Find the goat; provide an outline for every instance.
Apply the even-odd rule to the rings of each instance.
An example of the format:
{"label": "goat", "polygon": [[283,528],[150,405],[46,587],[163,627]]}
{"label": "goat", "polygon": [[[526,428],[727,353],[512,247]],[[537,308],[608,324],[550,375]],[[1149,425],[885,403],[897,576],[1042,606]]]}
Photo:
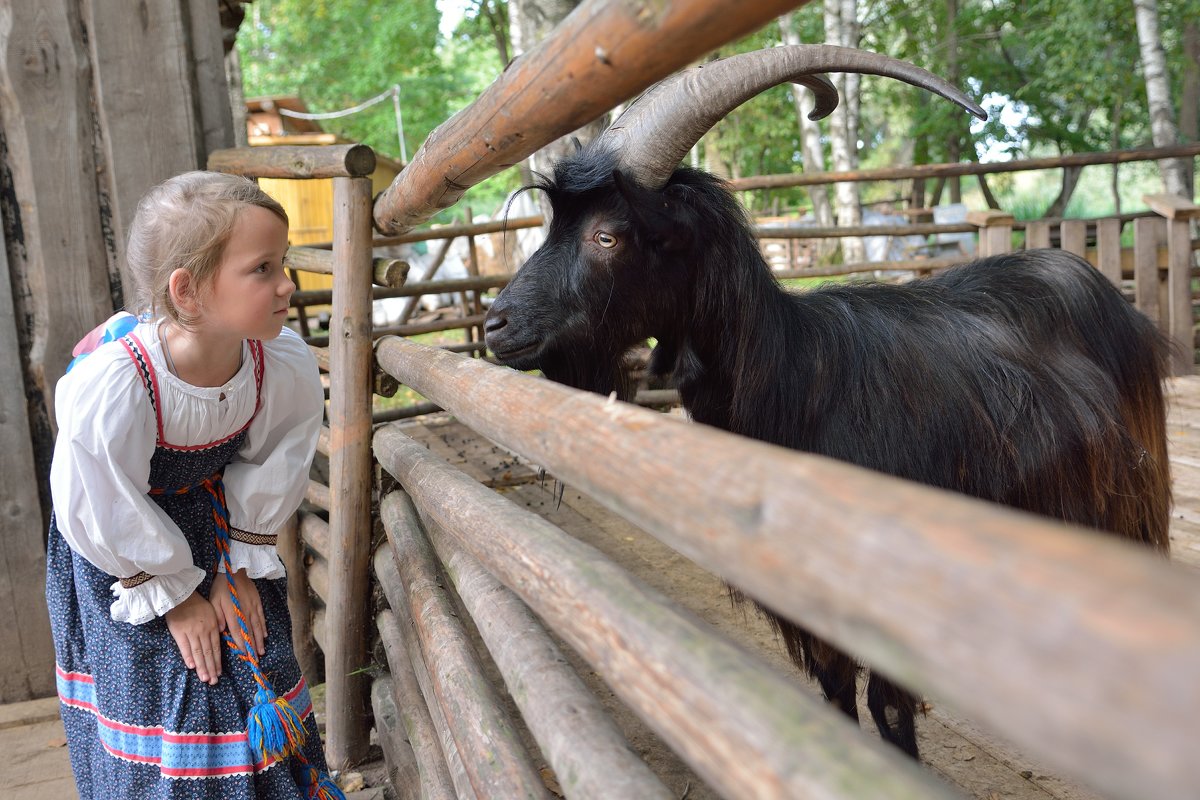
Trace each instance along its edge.
{"label": "goat", "polygon": [[[650,370],[673,377],[689,415],[699,423],[1113,533],[1166,553],[1170,494],[1162,388],[1166,351],[1165,339],[1089,263],[1059,250],[1034,250],[978,260],[908,284],[827,285],[801,295],[783,291],[762,257],[746,214],[719,178],[678,164],[684,152],[719,118],[770,84],[801,77],[818,92],[820,114],[831,110],[838,97],[814,71],[861,71],[900,77],[982,113],[971,101],[929,74],[886,58],[837,48],[800,46],[736,56],[675,77],[650,90],[592,144],[555,165],[553,177],[539,183],[554,207],[548,238],[492,304],[485,326],[487,344],[502,362],[585,390],[629,394],[620,367],[622,353],[651,336],[657,339]],[[804,629],[760,606],[782,637],[791,658],[817,680],[827,698],[856,721],[857,662]],[[877,674],[868,674],[867,705],[883,737],[916,758],[915,697]]]}

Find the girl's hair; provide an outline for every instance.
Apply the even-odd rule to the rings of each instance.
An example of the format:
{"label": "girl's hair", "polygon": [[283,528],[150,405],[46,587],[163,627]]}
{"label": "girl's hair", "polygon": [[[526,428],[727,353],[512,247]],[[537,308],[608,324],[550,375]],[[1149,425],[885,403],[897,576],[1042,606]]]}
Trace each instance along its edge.
{"label": "girl's hair", "polygon": [[192,287],[201,288],[213,280],[239,213],[245,206],[257,206],[266,209],[288,224],[287,214],[281,205],[247,178],[215,172],[193,171],[173,177],[151,189],[140,201],[129,232],[127,260],[135,288],[135,300],[131,311],[139,316],[148,313],[154,316],[162,314],[183,327],[195,322],[173,304],[169,291],[169,278],[176,269],[184,269],[190,274]]}

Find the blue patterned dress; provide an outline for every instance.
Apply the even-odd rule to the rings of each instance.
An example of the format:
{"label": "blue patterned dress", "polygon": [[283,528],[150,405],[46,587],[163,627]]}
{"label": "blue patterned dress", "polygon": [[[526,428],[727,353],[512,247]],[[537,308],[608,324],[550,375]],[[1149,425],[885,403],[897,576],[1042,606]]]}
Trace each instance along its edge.
{"label": "blue patterned dress", "polygon": [[[223,648],[223,672],[215,687],[202,682],[184,663],[162,615],[138,625],[112,619],[112,577],[72,550],[52,516],[48,546],[47,595],[56,653],[57,682],[75,779],[81,799],[307,798],[310,772],[295,756],[274,762],[255,760],[247,740],[246,721],[257,687],[248,665]],[[218,480],[244,443],[250,423],[221,441],[190,448],[166,447],[161,440],[162,421],[153,366],[139,340],[132,336],[123,340],[153,405],[159,433],[150,468],[151,499],[180,528],[190,548],[194,564],[205,572],[197,590],[207,597],[213,587],[226,592],[225,577],[216,571],[219,556],[214,531],[212,502],[204,481]],[[267,621],[266,653],[257,660],[278,695],[285,696],[304,721],[307,737],[302,753],[311,765],[324,771],[325,761],[309,695],[292,649],[285,578],[255,580]],[[263,375],[262,348],[252,346],[256,393],[261,398]]]}

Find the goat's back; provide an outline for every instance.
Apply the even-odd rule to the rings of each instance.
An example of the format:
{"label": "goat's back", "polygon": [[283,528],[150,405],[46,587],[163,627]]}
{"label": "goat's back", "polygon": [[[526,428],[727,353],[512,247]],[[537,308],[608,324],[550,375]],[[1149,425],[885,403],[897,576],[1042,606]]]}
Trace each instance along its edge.
{"label": "goat's back", "polygon": [[[1117,289],[1084,260],[1060,250],[1040,250],[982,259],[911,284],[830,287],[797,297],[790,305],[787,340],[776,345],[801,356],[789,360],[775,384],[792,397],[763,392],[758,415],[734,414],[742,433],[1083,525],[1098,528],[1166,550],[1170,500],[1162,379],[1166,376],[1166,342],[1151,322],[1127,303]],[[786,408],[796,424],[776,424]]]}

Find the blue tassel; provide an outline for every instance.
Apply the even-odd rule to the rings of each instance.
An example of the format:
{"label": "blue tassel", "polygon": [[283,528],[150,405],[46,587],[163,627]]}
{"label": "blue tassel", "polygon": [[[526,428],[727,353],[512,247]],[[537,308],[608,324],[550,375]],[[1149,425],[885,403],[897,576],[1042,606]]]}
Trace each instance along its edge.
{"label": "blue tassel", "polygon": [[345,795],[330,775],[310,765],[308,769],[307,796],[310,800],[346,800]]}
{"label": "blue tassel", "polygon": [[278,697],[269,689],[261,687],[256,691],[255,704],[248,715],[247,730],[250,745],[259,760],[279,760],[298,752],[305,740],[306,735],[302,720],[286,699]]}

